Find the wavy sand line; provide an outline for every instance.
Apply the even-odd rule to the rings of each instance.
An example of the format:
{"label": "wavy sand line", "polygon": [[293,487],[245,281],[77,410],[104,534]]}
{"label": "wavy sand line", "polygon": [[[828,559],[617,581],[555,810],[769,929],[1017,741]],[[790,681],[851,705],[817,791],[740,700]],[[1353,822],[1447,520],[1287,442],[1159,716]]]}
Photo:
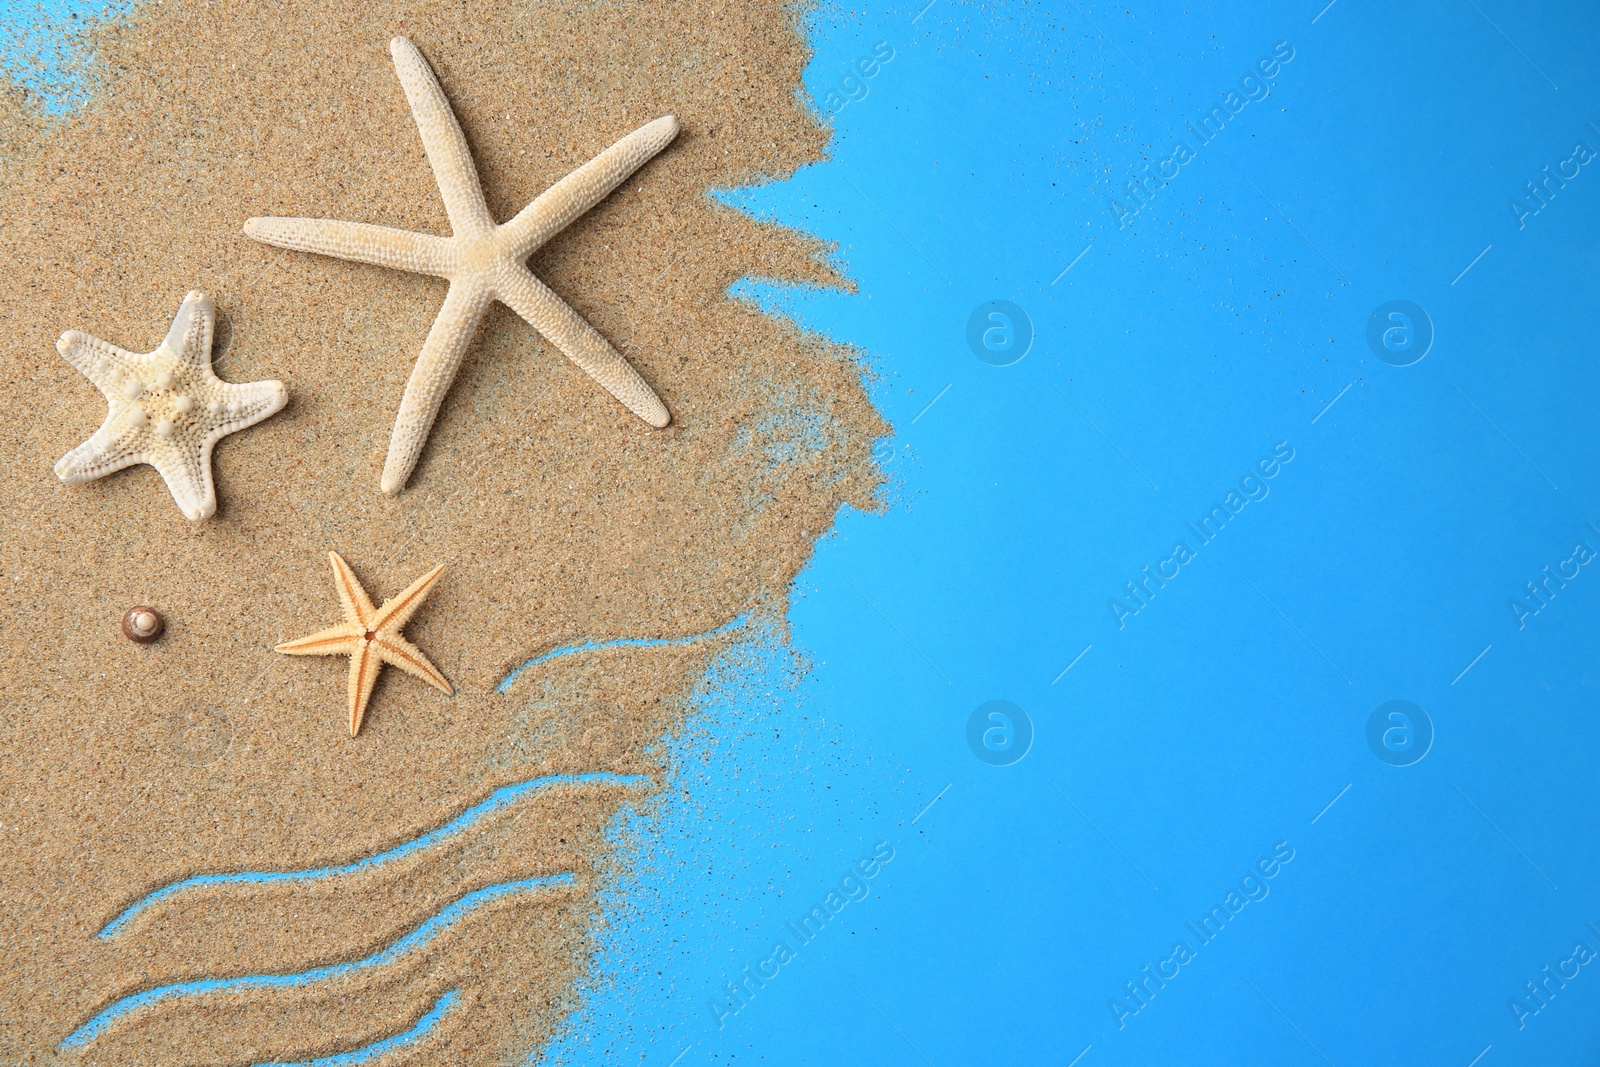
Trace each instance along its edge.
{"label": "wavy sand line", "polygon": [[403,1048],[425,1037],[453,1007],[459,995],[459,990],[452,989],[443,994],[412,1028],[353,1050],[305,1061],[273,1061],[256,1065],[256,1067],[352,1067],[369,1062],[388,1052]]}
{"label": "wavy sand line", "polygon": [[554,886],[570,886],[577,880],[571,872],[500,883],[468,893],[386,948],[363,959],[286,974],[247,975],[224,979],[201,979],[165,985],[117,999],[62,1040],[57,1048],[64,1049],[86,1045],[127,1015],[162,1002],[217,993],[270,988],[296,988],[345,977],[393,963],[412,950],[420,948],[473,911],[502,898]]}
{"label": "wavy sand line", "polygon": [[540,654],[513,669],[496,687],[496,692],[506,693],[521,674],[531,668],[558,657],[620,647],[657,647],[688,644],[711,638],[742,627],[750,618],[750,612],[745,612],[726,623],[707,631],[673,638],[621,638],[559,647]]}
{"label": "wavy sand line", "polygon": [[111,939],[124,932],[129,924],[146,910],[189,890],[207,886],[230,885],[257,885],[284,882],[311,881],[365,872],[419,853],[463,832],[479,821],[533,794],[555,786],[599,783],[627,786],[641,786],[651,782],[647,775],[620,775],[602,772],[579,773],[539,777],[497,789],[485,799],[448,822],[407,842],[352,863],[291,871],[247,871],[193,876],[156,889],[133,903],[108,923],[97,935],[102,939]]}

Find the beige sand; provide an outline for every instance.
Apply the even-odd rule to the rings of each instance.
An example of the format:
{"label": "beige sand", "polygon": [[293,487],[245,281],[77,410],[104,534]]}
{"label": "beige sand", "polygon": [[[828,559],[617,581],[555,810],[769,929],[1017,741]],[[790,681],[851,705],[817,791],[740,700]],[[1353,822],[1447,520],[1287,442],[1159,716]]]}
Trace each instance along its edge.
{"label": "beige sand", "polygon": [[[600,785],[547,793],[426,856],[333,885],[209,889],[148,913],[110,943],[94,933],[140,894],[187,874],[347,863],[418,835],[507,784],[555,772],[661,773],[650,742],[682,724],[688,691],[721,644],[618,650],[551,660],[501,696],[493,686],[534,653],[587,639],[697,634],[751,608],[780,614],[791,578],[842,503],[873,506],[869,440],[881,430],[849,353],[819,343],[722,295],[740,275],[835,283],[815,243],[715,206],[705,190],[787,173],[820,157],[826,138],[794,96],[806,56],[792,11],[769,3],[167,2],[108,34],[101,55],[107,78],[86,112],[51,128],[32,120],[19,93],[0,105],[0,334],[5,340],[0,419],[4,538],[0,542],[0,1062],[57,1063],[56,1042],[120,995],[185,978],[300,969],[367,956],[468,890],[510,879],[575,870],[576,886],[490,905],[399,965],[334,987],[193,1001],[136,1015],[62,1061],[124,1064],[245,1063],[339,1052],[408,1028],[445,988],[464,996],[432,1038],[386,1063],[500,1064],[546,1039],[587,964],[605,826],[628,792]],[[445,234],[444,213],[386,49],[403,32],[428,54],[461,118],[495,215],[503,219],[630,129],[669,111],[684,123],[676,143],[534,257],[530,267],[627,357],[674,412],[666,431],[644,426],[505,308],[492,310],[460,370],[406,493],[391,499],[376,492],[394,409],[445,288],[438,280],[265,248],[239,233],[250,215],[326,215]],[[217,516],[191,525],[148,466],[69,489],[50,467],[102,421],[105,401],[52,347],[62,330],[77,329],[148,351],[189,288],[217,296],[217,371],[228,380],[282,379],[290,406],[216,449]],[[380,599],[439,562],[449,569],[407,631],[458,688],[452,699],[394,670],[379,680],[359,738],[348,737],[344,660],[277,657],[273,645],[321,626],[337,611],[324,560],[334,549]],[[164,611],[168,633],[148,647],[124,639],[118,620],[136,602]]]}

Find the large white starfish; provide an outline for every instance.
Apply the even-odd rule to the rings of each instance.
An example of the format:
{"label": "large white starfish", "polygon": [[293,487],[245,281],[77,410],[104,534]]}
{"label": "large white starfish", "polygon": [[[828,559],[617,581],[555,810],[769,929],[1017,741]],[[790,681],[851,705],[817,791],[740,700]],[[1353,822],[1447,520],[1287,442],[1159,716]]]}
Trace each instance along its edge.
{"label": "large white starfish", "polygon": [[57,340],[57,351],[104,393],[110,410],[98,431],[55,463],[55,473],[66,484],[82,484],[135,464],[148,463],[159,471],[185,517],[198,522],[216,512],[216,496],[210,462],[213,446],[222,437],[255,424],[282,409],[287,401],[287,389],[276,380],[237,384],[221,381],[213,372],[211,354],[215,316],[211,297],[193,290],[186,295],[160,347],[148,354],[135,354],[78,331],[68,331]]}
{"label": "large white starfish", "polygon": [[385,494],[398,494],[414,469],[439,407],[485,311],[494,299],[507,305],[629,409],[653,427],[666,427],[671,415],[653,390],[610,344],[526,268],[525,261],[537,249],[601,199],[672,141],[680,128],[674,115],[656,119],[625,137],[548,189],[507,223],[497,226],[488,210],[469,147],[435,75],[417,48],[406,37],[395,37],[389,47],[443,199],[454,236],[446,238],[368,224],[322,219],[262,217],[247,220],[244,234],[272,245],[441,277],[451,285],[410,376],[394,426],[380,485]]}

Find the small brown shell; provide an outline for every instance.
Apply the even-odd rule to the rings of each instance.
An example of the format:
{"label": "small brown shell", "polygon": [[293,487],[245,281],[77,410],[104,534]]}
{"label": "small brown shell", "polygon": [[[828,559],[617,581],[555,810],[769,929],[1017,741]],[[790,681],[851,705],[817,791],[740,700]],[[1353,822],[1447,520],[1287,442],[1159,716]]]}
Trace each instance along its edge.
{"label": "small brown shell", "polygon": [[125,636],[136,643],[145,644],[152,642],[161,636],[164,631],[164,620],[161,614],[153,608],[145,605],[136,605],[128,610],[122,618],[121,627]]}

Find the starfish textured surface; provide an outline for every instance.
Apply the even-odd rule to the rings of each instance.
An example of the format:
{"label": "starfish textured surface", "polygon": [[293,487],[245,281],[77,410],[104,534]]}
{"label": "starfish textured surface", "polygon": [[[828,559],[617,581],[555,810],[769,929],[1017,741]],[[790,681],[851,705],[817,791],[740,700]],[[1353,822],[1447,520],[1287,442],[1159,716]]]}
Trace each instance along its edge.
{"label": "starfish textured surface", "polygon": [[214,445],[222,437],[260,422],[283,408],[287,401],[286,387],[274,380],[237,384],[222,381],[213,372],[211,355],[215,318],[211,297],[193,290],[186,295],[161,346],[149,354],[135,354],[78,331],[64,332],[55,345],[62,356],[102,391],[110,407],[102,426],[88,439],[57,461],[53,470],[62,481],[75,486],[136,464],[147,463],[158,469],[184,516],[196,522],[213,515],[217,507],[210,461]]}
{"label": "starfish textured surface", "polygon": [[489,304],[496,299],[507,305],[636,415],[657,429],[670,423],[670,413],[655,392],[607,341],[525,267],[527,257],[609,193],[674,139],[680,126],[674,116],[661,117],[634,131],[548,189],[507,223],[498,226],[488,211],[468,144],[435,75],[417,48],[405,37],[391,40],[391,53],[445,205],[453,236],[446,238],[368,224],[322,219],[263,217],[248,219],[243,230],[251,238],[277,246],[441,277],[451,285],[410,376],[394,426],[381,480],[383,493],[398,494],[413,471],[444,396]]}
{"label": "starfish textured surface", "polygon": [[454,692],[450,684],[421,650],[402,636],[400,632],[421,605],[444,568],[442,564],[429,571],[400,594],[376,608],[342,556],[330,551],[329,558],[345,622],[294,641],[277,645],[275,651],[290,655],[347,655],[351,657],[348,681],[349,730],[352,737],[358,734],[375,681],[384,663],[394,665],[451,696]]}

